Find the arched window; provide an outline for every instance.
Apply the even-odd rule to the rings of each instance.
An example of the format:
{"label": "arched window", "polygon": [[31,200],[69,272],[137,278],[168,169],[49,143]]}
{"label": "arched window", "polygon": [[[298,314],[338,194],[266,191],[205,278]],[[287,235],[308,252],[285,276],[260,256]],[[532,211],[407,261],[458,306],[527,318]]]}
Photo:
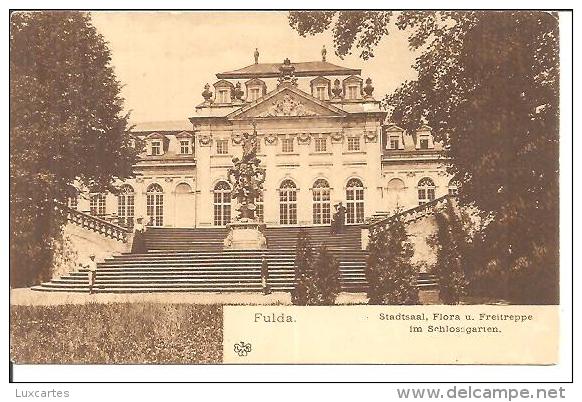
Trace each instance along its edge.
{"label": "arched window", "polygon": [[176,194],[188,194],[192,192],[192,189],[190,185],[186,183],[181,183],[177,185],[175,191]]}
{"label": "arched window", "polygon": [[231,218],[231,188],[229,184],[224,181],[220,181],[214,188],[214,226],[223,226],[230,222]]}
{"label": "arched window", "polygon": [[103,193],[98,193],[90,195],[90,214],[96,216],[102,216],[106,214],[106,195]]}
{"label": "arched window", "polygon": [[348,224],[362,223],[364,220],[364,187],[362,181],[355,178],[351,178],[348,182],[346,186],[347,219]]}
{"label": "arched window", "polygon": [[319,179],[314,182],[312,193],[313,191],[313,224],[329,224],[331,221],[330,190],[329,183],[324,179]]}
{"label": "arched window", "polygon": [[448,188],[448,194],[451,196],[457,196],[458,194],[458,190],[459,184],[457,180],[452,179],[449,181]]}
{"label": "arched window", "polygon": [[405,186],[404,182],[401,179],[397,178],[393,178],[388,182],[387,187],[389,191],[399,191],[404,190]]}
{"label": "arched window", "polygon": [[291,180],[287,179],[282,182],[280,186],[279,192],[280,202],[280,224],[286,225],[297,224],[297,189],[295,183]]}
{"label": "arched window", "polygon": [[122,186],[118,195],[118,211],[119,225],[120,225],[129,229],[132,230],[134,225],[134,207],[135,195],[134,190],[131,186],[126,184]]}
{"label": "arched window", "polygon": [[148,216],[149,222],[147,222],[153,226],[163,226],[164,196],[162,187],[158,184],[152,184],[147,188],[146,197],[146,211]]}
{"label": "arched window", "polygon": [[419,205],[425,204],[435,199],[435,185],[432,179],[426,177],[421,179],[418,183],[418,193]]}

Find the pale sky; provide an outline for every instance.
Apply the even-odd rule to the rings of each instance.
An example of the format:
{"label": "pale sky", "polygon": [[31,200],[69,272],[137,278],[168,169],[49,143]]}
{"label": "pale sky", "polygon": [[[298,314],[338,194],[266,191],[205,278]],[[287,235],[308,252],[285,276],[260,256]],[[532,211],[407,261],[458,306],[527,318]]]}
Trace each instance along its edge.
{"label": "pale sky", "polygon": [[359,58],[357,51],[341,60],[334,53],[330,32],[314,36],[302,37],[288,25],[287,12],[94,12],[92,16],[94,25],[107,41],[112,52],[112,63],[117,77],[124,86],[122,92],[127,110],[131,110],[131,123],[173,120],[184,120],[193,115],[194,107],[203,101],[201,94],[204,84],[217,82],[216,73],[240,68],[254,63],[254,49],[259,48],[261,62],[281,63],[288,56],[292,62],[321,60],[321,48],[325,43],[327,50],[327,61],[341,66],[362,69],[362,78],[371,77],[375,88],[374,97],[379,100],[395,89],[405,80],[415,78],[415,73],[411,67],[415,56],[408,50],[406,35],[393,27],[390,36],[383,39],[376,50],[376,57],[366,61]]}

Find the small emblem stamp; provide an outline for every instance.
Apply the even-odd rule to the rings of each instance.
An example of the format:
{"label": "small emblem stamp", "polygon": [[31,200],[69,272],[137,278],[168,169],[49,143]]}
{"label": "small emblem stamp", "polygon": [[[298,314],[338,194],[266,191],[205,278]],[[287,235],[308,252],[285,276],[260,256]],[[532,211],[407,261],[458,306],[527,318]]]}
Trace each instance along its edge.
{"label": "small emblem stamp", "polygon": [[237,356],[243,357],[247,356],[252,350],[251,344],[250,343],[246,343],[243,341],[239,342],[234,344],[234,351],[239,355]]}

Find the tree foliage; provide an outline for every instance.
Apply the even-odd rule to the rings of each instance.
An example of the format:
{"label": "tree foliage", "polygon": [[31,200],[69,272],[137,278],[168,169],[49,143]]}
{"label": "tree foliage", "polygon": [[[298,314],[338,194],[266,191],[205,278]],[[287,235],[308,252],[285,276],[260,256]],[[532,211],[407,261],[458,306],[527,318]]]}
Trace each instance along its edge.
{"label": "tree foliage", "polygon": [[315,259],[313,262],[313,281],[315,292],[310,304],[319,305],[334,305],[337,297],[341,289],[340,282],[340,276],[339,263],[329,251],[325,245],[321,245],[317,250]]}
{"label": "tree foliage", "polygon": [[313,251],[308,233],[303,229],[301,229],[298,234],[296,246],[296,251],[294,268],[295,276],[295,286],[292,292],[292,303],[295,305],[307,305],[313,297],[312,295],[315,293],[312,280],[313,276]]}
{"label": "tree foliage", "polygon": [[294,305],[333,305],[337,296],[341,290],[340,279],[339,263],[327,249],[325,245],[320,246],[314,253],[308,233],[302,228],[298,234],[295,261],[295,287],[292,293],[292,301]]}
{"label": "tree foliage", "polygon": [[136,153],[129,145],[127,116],[122,115],[123,104],[120,95],[120,84],[115,78],[110,62],[110,53],[103,38],[91,23],[89,15],[84,12],[16,12],[11,14],[10,37],[10,137],[11,278],[12,286],[27,286],[49,278],[52,255],[51,243],[59,236],[64,219],[56,203],[66,202],[71,193],[71,185],[76,181],[92,189],[101,190],[109,188],[114,178],[123,178],[131,175]]}
{"label": "tree foliage", "polygon": [[516,11],[493,12],[485,11],[447,11],[401,12],[394,16],[395,24],[382,30],[373,28],[380,18],[385,22],[391,17],[385,13],[341,12],[327,12],[322,16],[315,12],[292,12],[289,23],[303,35],[322,32],[332,26],[336,53],[341,56],[348,53],[352,48],[361,49],[363,59],[390,29],[400,29],[408,33],[409,48],[419,53],[414,66],[419,78],[404,83],[384,100],[394,122],[412,133],[422,124],[431,125],[435,138],[446,145],[449,162],[448,171],[459,180],[459,198],[463,203],[473,205],[492,218],[482,234],[485,266],[493,267],[508,277],[506,293],[517,302],[558,303],[558,242],[559,80],[558,15],[546,12]]}
{"label": "tree foliage", "polygon": [[429,239],[428,243],[436,249],[436,262],[433,268],[433,273],[436,275],[439,286],[439,296],[442,302],[446,304],[459,304],[463,296],[466,295],[467,283],[465,276],[465,249],[470,240],[460,220],[449,199],[445,211],[440,211],[435,214],[436,226],[436,233]]}
{"label": "tree foliage", "polygon": [[365,272],[368,283],[368,290],[369,304],[405,305],[418,304],[418,290],[417,286],[418,270],[411,261],[413,254],[413,247],[409,241],[404,222],[395,214],[395,221],[385,230],[380,230],[371,234],[368,249],[369,253]]}

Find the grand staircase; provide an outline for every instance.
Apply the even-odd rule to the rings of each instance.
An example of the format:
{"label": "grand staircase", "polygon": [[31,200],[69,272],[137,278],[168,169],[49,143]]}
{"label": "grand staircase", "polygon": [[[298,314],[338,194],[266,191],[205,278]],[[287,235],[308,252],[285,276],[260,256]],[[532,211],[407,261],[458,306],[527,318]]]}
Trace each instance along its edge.
{"label": "grand staircase", "polygon": [[[149,228],[145,235],[147,252],[142,254],[126,253],[106,260],[98,264],[95,291],[113,293],[154,292],[261,292],[261,261],[263,256],[267,260],[269,269],[269,282],[273,291],[289,291],[293,289],[295,244],[300,227],[274,227],[265,229],[269,249],[262,251],[228,251],[222,249],[222,241],[226,235],[226,228],[192,229],[164,228]],[[361,250],[361,231],[359,227],[347,227],[345,233],[330,236],[328,227],[304,227],[309,234],[314,247],[324,243],[340,263],[340,281],[343,292],[361,292],[366,290],[367,284],[364,272],[367,253]],[[34,287],[38,291],[63,291],[88,292],[88,276],[86,270],[80,270]],[[424,273],[419,276],[418,285],[422,288],[431,288],[435,286],[434,276]]]}

